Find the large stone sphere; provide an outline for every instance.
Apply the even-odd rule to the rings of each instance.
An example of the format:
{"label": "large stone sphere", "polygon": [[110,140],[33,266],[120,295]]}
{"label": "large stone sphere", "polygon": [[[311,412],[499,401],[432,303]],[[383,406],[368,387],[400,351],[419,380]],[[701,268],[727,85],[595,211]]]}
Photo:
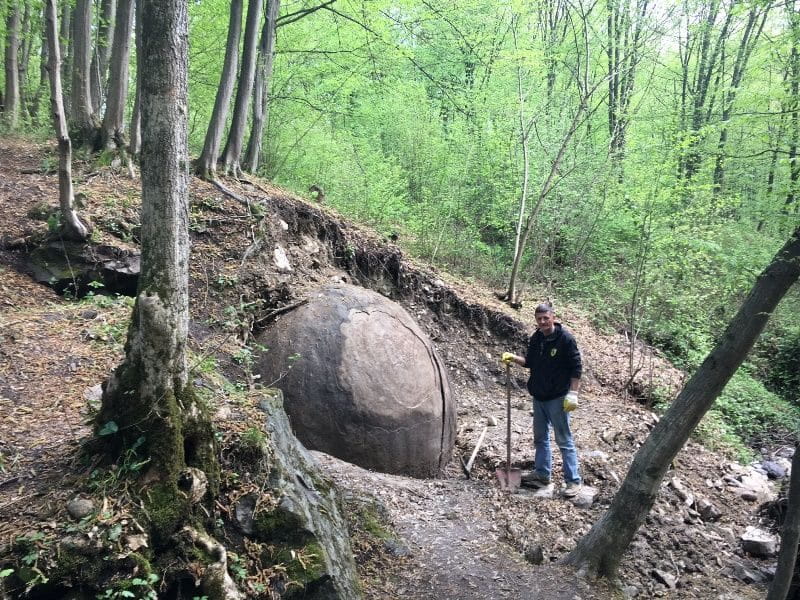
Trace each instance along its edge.
{"label": "large stone sphere", "polygon": [[422,477],[437,476],[450,458],[455,438],[456,416],[445,368],[428,338],[407,312],[396,303],[376,293],[352,285],[338,284],[323,288],[311,296],[307,303],[282,316],[257,338],[268,349],[259,360],[256,367],[262,382],[282,388],[285,398],[285,408],[297,437],[309,448],[322,451],[366,468],[382,472]]}

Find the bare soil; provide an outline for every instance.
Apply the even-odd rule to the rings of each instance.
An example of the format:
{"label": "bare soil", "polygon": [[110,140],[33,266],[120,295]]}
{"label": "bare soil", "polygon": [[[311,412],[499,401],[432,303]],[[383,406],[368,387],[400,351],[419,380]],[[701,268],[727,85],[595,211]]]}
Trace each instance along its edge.
{"label": "bare soil", "polygon": [[[580,309],[559,305],[558,317],[576,336],[587,366],[580,407],[574,414],[573,426],[591,506],[582,507],[559,496],[560,458],[556,448],[554,489],[540,494],[524,488],[511,495],[498,489],[493,470],[505,461],[506,386],[497,358],[507,349],[521,354],[531,330],[534,297],[516,311],[499,302],[491,291],[413,261],[396,245],[348,222],[326,206],[318,206],[260,181],[225,182],[250,205],[229,198],[209,183],[193,180],[191,190],[192,265],[191,274],[193,365],[198,382],[207,385],[202,364],[212,358],[243,387],[254,385],[246,357],[253,330],[266,325],[321,284],[342,280],[370,287],[400,302],[424,326],[448,366],[451,386],[458,401],[458,437],[453,459],[439,480],[420,480],[369,472],[321,454],[319,462],[337,483],[353,518],[353,543],[367,598],[613,598],[625,593],[645,598],[763,598],[764,583],[746,583],[743,572],[763,574],[775,563],[743,554],[737,539],[748,525],[771,526],[762,521],[759,501],[745,500],[724,481],[741,473],[732,460],[691,442],[676,459],[650,517],[637,536],[620,572],[620,588],[581,580],[558,563],[605,510],[657,417],[627,392],[657,389],[665,396],[676,394],[685,376],[648,348],[638,349],[644,368],[629,386],[626,339],[617,333],[600,333]],[[54,148],[5,138],[0,141],[0,461],[0,556],[18,536],[35,531],[57,530],[65,519],[65,504],[88,479],[92,466],[78,460],[78,448],[91,432],[85,423],[98,386],[121,359],[130,303],[111,297],[69,300],[32,281],[23,268],[27,254],[48,236],[48,224],[37,216],[57,206],[57,175],[36,170],[52,162]],[[76,190],[81,194],[81,211],[96,226],[92,242],[135,252],[138,228],[138,184],[121,171],[87,164],[75,165]],[[525,373],[516,368],[512,382],[512,453],[515,466],[529,469],[533,459],[530,400],[524,389]],[[234,395],[214,387],[221,434],[247,425],[224,418]],[[710,502],[721,514],[717,520],[704,522],[678,489]],[[468,459],[485,424],[492,421],[469,480],[462,473],[459,458]],[[278,270],[273,259],[277,245],[288,255],[292,271]],[[377,531],[356,516],[367,506],[380,517]]]}

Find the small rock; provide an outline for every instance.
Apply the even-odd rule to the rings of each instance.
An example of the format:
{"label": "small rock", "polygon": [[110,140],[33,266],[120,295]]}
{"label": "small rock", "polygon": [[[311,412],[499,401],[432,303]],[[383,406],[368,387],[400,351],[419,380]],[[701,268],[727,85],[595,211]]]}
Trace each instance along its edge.
{"label": "small rock", "polygon": [[702,520],[707,522],[716,521],[721,517],[721,513],[708,499],[700,499],[697,503],[697,509]]}
{"label": "small rock", "polygon": [[497,419],[493,416],[489,416],[487,419],[487,424],[490,426],[497,426]]}
{"label": "small rock", "polygon": [[68,502],[66,506],[67,511],[72,518],[76,520],[80,520],[92,514],[95,510],[94,504],[90,499],[79,497],[75,497]]}
{"label": "small rock", "polygon": [[280,245],[277,245],[274,250],[273,255],[273,261],[275,265],[279,272],[283,273],[287,273],[292,272],[292,268],[285,251]]}
{"label": "small rock", "polygon": [[655,579],[661,583],[665,585],[672,590],[676,589],[677,583],[677,578],[670,574],[664,571],[657,569],[653,569],[652,574]]}
{"label": "small rock", "polygon": [[128,549],[135,552],[142,548],[148,548],[148,538],[146,534],[137,534],[135,535],[130,535],[125,537],[125,543]]}
{"label": "small rock", "polygon": [[754,556],[765,558],[775,556],[777,552],[779,541],[777,537],[767,532],[752,526],[747,528],[740,538],[742,549],[746,552]]}
{"label": "small rock", "polygon": [[640,591],[637,587],[632,585],[627,585],[622,590],[623,598],[630,599],[638,597],[640,593]]}
{"label": "small rock", "polygon": [[769,479],[783,479],[786,475],[786,469],[782,465],[775,461],[764,461],[761,465],[766,473],[766,474]]}

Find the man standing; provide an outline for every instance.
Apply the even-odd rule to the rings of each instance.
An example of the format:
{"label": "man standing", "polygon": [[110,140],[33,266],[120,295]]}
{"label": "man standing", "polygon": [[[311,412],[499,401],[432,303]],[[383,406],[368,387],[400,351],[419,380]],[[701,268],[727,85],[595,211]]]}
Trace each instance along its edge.
{"label": "man standing", "polygon": [[531,370],[527,388],[533,399],[533,419],[535,458],[534,470],[522,479],[524,484],[542,487],[550,484],[552,461],[550,445],[550,428],[552,424],[556,442],[561,452],[565,485],[564,496],[573,497],[577,495],[581,486],[576,450],[569,424],[569,413],[577,407],[582,365],[581,356],[574,338],[570,332],[555,320],[553,308],[548,304],[539,304],[534,311],[538,329],[530,338],[525,358],[505,351],[502,356],[502,362],[506,364],[514,363]]}

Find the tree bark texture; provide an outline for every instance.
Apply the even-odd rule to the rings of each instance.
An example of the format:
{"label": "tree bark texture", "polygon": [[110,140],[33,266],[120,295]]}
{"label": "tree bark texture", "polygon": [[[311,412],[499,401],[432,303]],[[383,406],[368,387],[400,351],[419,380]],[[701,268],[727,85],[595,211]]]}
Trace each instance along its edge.
{"label": "tree bark texture", "polygon": [[97,28],[97,38],[91,62],[90,73],[90,87],[93,112],[97,113],[100,109],[105,93],[107,74],[114,41],[117,4],[117,0],[102,0],[99,22]]}
{"label": "tree bark texture", "polygon": [[141,146],[141,105],[140,98],[141,94],[140,75],[142,71],[142,63],[141,59],[142,51],[142,29],[141,25],[142,5],[142,0],[135,0],[135,6],[134,13],[135,17],[134,24],[134,36],[136,48],[136,61],[137,65],[136,76],[134,102],[131,117],[129,150],[132,156],[137,156],[140,154]]}
{"label": "tree bark texture", "polygon": [[61,82],[60,57],[58,41],[57,16],[56,0],[46,0],[45,7],[45,34],[48,47],[50,87],[51,91],[51,108],[59,150],[59,203],[61,215],[62,236],[69,239],[82,240],[86,239],[90,232],[89,228],[80,220],[74,208],[74,198],[71,174],[71,140],[69,136],[63,101]]}
{"label": "tree bark texture", "polygon": [[20,89],[18,56],[20,21],[19,9],[16,0],[8,0],[7,4],[5,50],[4,58],[5,76],[4,105],[4,121],[11,130],[17,128],[19,124],[20,102]]}
{"label": "tree bark texture", "polygon": [[792,464],[787,506],[781,539],[781,546],[775,575],[767,596],[767,600],[784,600],[787,596],[790,589],[798,553],[798,544],[800,544],[800,444],[796,444]]}
{"label": "tree bark texture", "polygon": [[122,137],[124,130],[124,119],[128,88],[128,68],[130,57],[130,38],[133,13],[133,0],[120,0],[117,9],[113,37],[114,41],[111,56],[110,70],[105,114],[101,128],[101,142],[104,148],[113,148]]}
{"label": "tree bark texture", "polygon": [[781,299],[800,275],[800,226],[759,276],[749,294],[718,343],[688,382],[637,453],[627,475],[608,510],[563,561],[589,576],[615,577],[622,557],[655,501],[662,479],[674,458],[742,362],[765,326],[771,314]]}
{"label": "tree bark texture", "polygon": [[90,82],[89,76],[91,60],[91,50],[92,0],[77,0],[74,15],[73,62],[72,67],[71,104],[71,130],[80,145],[94,145],[94,140],[97,130],[91,99]]}
{"label": "tree bark texture", "polygon": [[190,510],[190,500],[178,490],[179,475],[187,467],[199,468],[206,474],[212,491],[219,476],[210,421],[187,381],[186,348],[189,316],[188,307],[188,189],[189,165],[187,131],[188,97],[188,8],[185,0],[142,0],[142,63],[148,67],[141,72],[142,137],[141,167],[142,193],[141,229],[142,235],[141,275],[126,345],[126,357],[105,386],[102,405],[97,422],[100,433],[113,431],[109,444],[113,455],[132,448],[149,459],[147,479],[154,482],[146,495],[147,512],[156,545],[166,544],[171,535],[185,521]]}
{"label": "tree bark texture", "polygon": [[68,87],[63,89],[71,84],[72,44],[72,16],[73,12],[70,2],[63,2],[61,9],[61,20],[59,26],[59,48],[61,59],[61,68],[62,94],[64,95],[65,111],[68,116],[70,113],[70,91]]}
{"label": "tree bark texture", "polygon": [[245,156],[245,167],[250,173],[255,173],[260,165],[260,161],[264,126],[268,119],[269,113],[269,96],[275,52],[276,26],[280,5],[280,0],[267,0],[267,14],[263,25],[259,49],[258,65],[256,74],[253,103],[253,119],[250,136]]}
{"label": "tree bark texture", "polygon": [[240,163],[245,131],[253,89],[256,65],[258,36],[259,30],[258,26],[262,12],[263,0],[249,0],[245,29],[241,66],[231,125],[222,159],[225,172],[238,175],[240,168]]}
{"label": "tree bark texture", "polygon": [[207,130],[203,149],[198,162],[198,174],[205,179],[214,179],[216,175],[216,169],[219,151],[235,82],[239,53],[239,40],[241,36],[241,27],[243,4],[243,0],[231,0],[230,15],[223,68],[210,122]]}

